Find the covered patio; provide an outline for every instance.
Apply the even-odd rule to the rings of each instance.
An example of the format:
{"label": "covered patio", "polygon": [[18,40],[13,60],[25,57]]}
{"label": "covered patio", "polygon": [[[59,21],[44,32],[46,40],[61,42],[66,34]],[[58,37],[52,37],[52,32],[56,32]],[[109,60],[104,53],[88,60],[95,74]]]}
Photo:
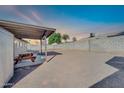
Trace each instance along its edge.
{"label": "covered patio", "polygon": [[[30,51],[31,52],[27,51],[23,53],[16,53],[16,50],[22,51],[23,49],[20,48],[22,47],[17,48],[15,47],[15,43],[13,43],[13,55],[17,54],[18,55],[13,57],[14,63],[13,61],[14,68],[17,68],[29,66],[33,66],[37,65],[42,64],[42,63],[47,61],[47,40],[46,40],[51,34],[55,32],[56,29],[52,28],[50,28],[39,26],[27,24],[14,22],[10,21],[2,20],[0,20],[0,27],[1,27],[7,31],[13,34],[14,36],[14,42],[15,40],[15,39],[22,40],[23,42],[23,38],[30,39],[35,39],[40,40],[40,46],[39,53],[36,53],[33,51],[34,52]],[[45,44],[44,47],[45,47],[43,52],[43,48],[42,46],[43,42],[42,44],[43,39]],[[44,51],[44,55],[43,53]]]}
{"label": "covered patio", "polygon": [[[51,34],[55,32],[56,29],[52,28],[42,27],[43,26],[38,26],[27,24],[15,22],[3,20],[0,20],[0,50],[1,48],[0,55],[0,71],[1,69],[0,78],[0,87],[8,86],[8,82],[15,76],[15,69],[21,68],[23,67],[36,66],[43,63],[44,62],[46,62],[47,58],[47,39]],[[30,51],[30,52],[25,49],[26,42],[23,41],[23,38],[31,39],[35,39],[40,40],[40,46],[39,50],[37,54],[34,53],[36,52]],[[43,52],[42,44],[43,44],[42,41],[43,39],[45,43],[45,48]],[[23,76],[21,75],[20,74],[20,73],[18,73],[20,77],[19,78]],[[27,69],[25,73],[28,73]],[[45,52],[44,55],[42,55],[43,53],[44,52]],[[18,50],[20,51],[15,51]],[[36,60],[39,59],[41,60]],[[23,73],[22,71],[20,72]],[[30,45],[29,43],[28,45]],[[24,73],[23,75],[25,75]]]}
{"label": "covered patio", "polygon": [[[19,39],[27,38],[28,39],[39,39],[41,41],[41,45],[42,47],[42,43],[43,37],[46,41],[46,38],[50,36],[51,34],[55,32],[56,29],[52,28],[50,28],[39,26],[27,24],[14,22],[10,21],[0,20],[0,27],[2,27],[8,31],[14,34],[15,37]],[[42,52],[42,48],[41,46],[41,50]]]}
{"label": "covered patio", "polygon": [[53,33],[54,33],[56,29],[52,28],[50,28],[39,26],[26,24],[22,23],[12,22],[13,21],[0,20],[0,27],[1,27],[5,29],[13,34],[15,38],[21,39],[25,38],[30,39],[36,39],[40,40],[40,51],[38,52],[42,53],[42,40],[46,41],[45,42],[45,59],[47,59],[47,43],[46,39]]}

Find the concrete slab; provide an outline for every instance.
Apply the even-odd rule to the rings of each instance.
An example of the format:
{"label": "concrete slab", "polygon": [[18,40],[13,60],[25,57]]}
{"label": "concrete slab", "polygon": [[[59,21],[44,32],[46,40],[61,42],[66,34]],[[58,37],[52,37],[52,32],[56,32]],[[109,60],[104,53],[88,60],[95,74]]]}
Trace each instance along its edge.
{"label": "concrete slab", "polygon": [[57,55],[51,60],[47,63],[45,63],[32,72],[21,80],[14,86],[12,87],[29,88],[27,87],[31,88],[35,87],[37,88],[48,87],[55,88],[53,87],[67,88],[72,87],[70,88],[89,87],[107,77],[118,71],[119,70],[105,63],[116,55],[115,54],[101,53],[90,52],[86,52],[79,50],[57,50],[55,51],[61,53],[61,55]]}

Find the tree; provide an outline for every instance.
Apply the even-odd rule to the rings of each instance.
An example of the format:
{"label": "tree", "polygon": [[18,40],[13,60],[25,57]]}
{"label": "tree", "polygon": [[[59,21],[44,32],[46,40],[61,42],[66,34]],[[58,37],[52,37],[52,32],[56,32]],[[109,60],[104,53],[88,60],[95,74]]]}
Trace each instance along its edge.
{"label": "tree", "polygon": [[90,33],[90,38],[95,37],[95,33]]}
{"label": "tree", "polygon": [[62,37],[65,42],[67,42],[68,39],[70,39],[69,35],[65,34],[64,33]]}
{"label": "tree", "polygon": [[77,41],[76,37],[74,37],[72,38],[73,42]]}
{"label": "tree", "polygon": [[59,33],[55,33],[51,35],[48,40],[48,44],[52,44],[55,43],[60,44],[62,39],[61,34]]}
{"label": "tree", "polygon": [[56,33],[55,42],[55,43],[60,44],[62,39],[62,38],[60,33]]}

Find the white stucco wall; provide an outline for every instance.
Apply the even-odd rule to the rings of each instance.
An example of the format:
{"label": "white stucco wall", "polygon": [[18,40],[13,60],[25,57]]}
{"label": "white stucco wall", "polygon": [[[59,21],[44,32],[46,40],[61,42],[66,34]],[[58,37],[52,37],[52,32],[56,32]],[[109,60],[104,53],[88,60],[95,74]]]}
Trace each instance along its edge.
{"label": "white stucco wall", "polygon": [[13,40],[14,38],[12,34],[1,28],[0,29],[0,87],[2,87],[7,81],[8,83],[8,81],[13,75],[13,67],[14,69],[13,64],[14,64],[13,59]]}

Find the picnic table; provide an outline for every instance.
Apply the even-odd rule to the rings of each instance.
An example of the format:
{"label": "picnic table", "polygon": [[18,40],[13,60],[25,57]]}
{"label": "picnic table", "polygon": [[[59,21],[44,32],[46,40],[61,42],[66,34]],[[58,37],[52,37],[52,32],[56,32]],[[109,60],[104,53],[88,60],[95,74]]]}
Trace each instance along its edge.
{"label": "picnic table", "polygon": [[17,63],[23,61],[21,60],[31,59],[32,62],[35,62],[36,56],[33,55],[33,53],[27,53],[23,54],[20,54],[15,58],[14,59],[16,65]]}

